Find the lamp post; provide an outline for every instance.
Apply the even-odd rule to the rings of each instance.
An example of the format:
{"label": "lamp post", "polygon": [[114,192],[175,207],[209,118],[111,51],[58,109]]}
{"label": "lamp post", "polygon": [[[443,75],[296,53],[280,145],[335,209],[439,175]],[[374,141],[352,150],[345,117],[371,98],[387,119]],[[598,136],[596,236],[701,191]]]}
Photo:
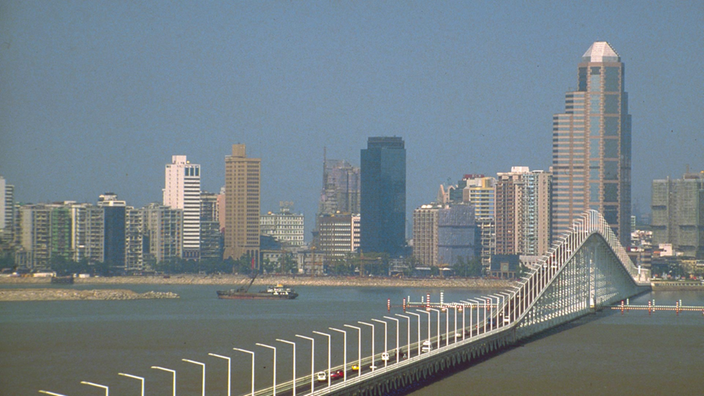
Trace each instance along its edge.
{"label": "lamp post", "polygon": [[343,334],[343,382],[346,382],[347,364],[346,366],[347,361],[347,357],[346,336],[347,332],[345,330],[341,330],[336,328],[329,327],[330,330],[338,332]]}
{"label": "lamp post", "polygon": [[395,350],[396,358],[396,363],[399,363],[399,319],[394,318],[386,316],[382,316],[386,319],[392,320],[396,322],[396,352]]}
{"label": "lamp post", "polygon": [[100,388],[105,389],[105,396],[109,396],[109,387],[104,385],[94,383],[85,381],[81,381],[80,383],[82,384]]}
{"label": "lamp post", "polygon": [[241,352],[250,354],[251,356],[252,367],[251,372],[251,396],[255,396],[255,353],[252,351],[242,349],[238,348],[234,348],[232,349]]}
{"label": "lamp post", "polygon": [[202,396],[205,396],[205,378],[206,370],[205,363],[195,361],[188,359],[182,359],[182,361],[197,365],[200,365],[202,368]]}
{"label": "lamp post", "polygon": [[429,311],[433,311],[437,312],[437,348],[439,349],[441,345],[440,344],[440,337],[441,339],[440,332],[440,314],[441,314],[440,310],[432,308],[428,308]]}
{"label": "lamp post", "polygon": [[142,377],[137,376],[129,374],[123,373],[118,373],[118,375],[123,376],[130,378],[137,379],[141,381],[141,396],[144,396],[145,392],[144,387],[144,383],[145,379]]}
{"label": "lamp post", "polygon": [[[376,319],[371,319],[372,321],[383,324],[384,326],[384,353],[386,353],[386,355],[382,354],[382,360],[384,360],[384,367],[387,367],[388,357],[387,335],[387,331],[388,323],[384,321]],[[386,357],[385,361],[383,358]]]}
{"label": "lamp post", "polygon": [[[407,311],[406,314],[413,315],[417,317],[417,323],[418,321],[417,330],[417,346],[418,356],[420,356],[421,352],[421,323],[420,314]],[[410,351],[410,345],[408,355],[410,359],[411,354]]]}
{"label": "lamp post", "polygon": [[453,309],[454,317],[454,339],[453,344],[456,343],[457,343],[457,311],[458,307],[457,305],[453,305],[451,308]]}
{"label": "lamp post", "polygon": [[315,393],[314,392],[315,373],[314,366],[314,359],[315,357],[314,352],[315,354],[314,342],[315,340],[311,337],[304,336],[302,335],[297,335],[297,334],[294,336],[304,339],[310,340],[312,345],[311,350],[311,394]]}
{"label": "lamp post", "polygon": [[255,343],[255,345],[267,348],[273,350],[273,380],[272,395],[276,395],[276,347],[260,343]]}
{"label": "lamp post", "polygon": [[376,369],[375,362],[375,325],[373,324],[361,321],[358,321],[359,324],[361,324],[372,327],[371,328],[371,363],[370,368],[372,372]]}
{"label": "lamp post", "polygon": [[411,318],[408,316],[399,314],[395,314],[395,316],[404,317],[407,321],[407,348],[406,346],[407,353],[406,353],[408,358],[410,358],[410,345],[411,341],[410,338],[410,334]]}
{"label": "lamp post", "polygon": [[276,339],[276,342],[277,341],[291,345],[292,345],[293,351],[293,358],[292,356],[293,364],[292,385],[292,396],[296,396],[296,344],[293,342],[281,339]]}
{"label": "lamp post", "polygon": [[41,393],[46,394],[53,396],[67,396],[65,395],[48,391],[44,390],[40,390],[37,392]]}
{"label": "lamp post", "polygon": [[231,396],[231,358],[229,357],[216,354],[212,353],[208,353],[209,356],[211,356],[222,359],[227,360],[228,364],[228,389],[228,396]]}
{"label": "lamp post", "polygon": [[431,312],[428,310],[416,310],[417,312],[424,313],[428,315],[427,334],[428,339],[427,337],[428,345],[430,346],[432,345],[431,338]]}
{"label": "lamp post", "polygon": [[[480,314],[480,307],[481,303],[480,300],[469,299],[469,301],[475,303],[477,306],[476,324],[477,328],[477,335],[479,335]],[[486,320],[484,323],[484,332],[486,332]],[[470,316],[470,327],[472,326],[471,321],[471,313]]]}
{"label": "lamp post", "polygon": [[171,372],[173,376],[172,395],[176,396],[176,371],[174,370],[158,366],[151,366],[152,369],[155,369],[168,372]]}
{"label": "lamp post", "polygon": [[313,333],[320,335],[326,336],[328,339],[328,349],[327,364],[328,362],[327,368],[328,366],[327,371],[328,387],[330,387],[331,383],[331,374],[330,370],[331,364],[331,335],[326,333],[324,333],[317,331],[313,331]]}
{"label": "lamp post", "polygon": [[358,332],[358,365],[357,363],[358,371],[358,377],[361,376],[361,328],[359,327],[346,324],[342,325],[345,327],[356,329]]}

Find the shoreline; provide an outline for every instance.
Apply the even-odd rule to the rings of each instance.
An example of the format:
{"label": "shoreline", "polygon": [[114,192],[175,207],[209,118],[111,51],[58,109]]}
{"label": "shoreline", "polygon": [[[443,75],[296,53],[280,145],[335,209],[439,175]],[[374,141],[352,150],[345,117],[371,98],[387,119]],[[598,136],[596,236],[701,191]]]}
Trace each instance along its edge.
{"label": "shoreline", "polygon": [[29,289],[0,289],[0,302],[7,302],[30,301],[72,301],[76,300],[83,301],[87,300],[100,301],[128,300],[151,299],[167,299],[180,298],[177,293],[167,292],[156,292],[152,291],[144,293],[138,293],[131,290],[119,289],[82,290],[63,288],[33,288]]}
{"label": "shoreline", "polygon": [[[424,288],[462,288],[478,290],[507,288],[515,282],[507,280],[458,278],[448,279],[404,278],[367,277],[343,277],[329,276],[313,277],[309,276],[263,275],[258,277],[253,284],[257,286],[276,284],[283,284],[293,287],[300,286],[323,287],[397,287]],[[164,285],[223,285],[233,288],[248,284],[251,279],[245,275],[186,275],[156,276],[128,276],[106,277],[74,278],[74,285],[116,285],[139,284]],[[26,284],[31,285],[50,284],[52,278],[16,277],[0,277],[0,285],[9,284]]]}

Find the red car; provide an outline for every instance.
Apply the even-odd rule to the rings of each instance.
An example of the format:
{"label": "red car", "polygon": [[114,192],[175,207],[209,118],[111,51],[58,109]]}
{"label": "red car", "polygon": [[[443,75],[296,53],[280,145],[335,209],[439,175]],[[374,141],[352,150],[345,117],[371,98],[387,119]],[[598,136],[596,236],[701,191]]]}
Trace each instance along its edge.
{"label": "red car", "polygon": [[333,373],[330,375],[330,379],[333,380],[342,379],[344,376],[344,372],[341,370],[337,370],[337,371]]}

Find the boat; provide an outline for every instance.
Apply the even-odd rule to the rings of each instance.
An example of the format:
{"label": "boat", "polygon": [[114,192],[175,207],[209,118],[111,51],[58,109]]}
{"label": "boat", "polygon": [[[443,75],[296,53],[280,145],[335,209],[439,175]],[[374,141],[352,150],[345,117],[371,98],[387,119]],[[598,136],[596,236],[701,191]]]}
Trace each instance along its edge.
{"label": "boat", "polygon": [[217,295],[219,299],[294,299],[299,296],[294,290],[281,284],[278,284],[274,286],[270,286],[265,290],[261,290],[257,292],[249,292],[249,289],[256,278],[256,273],[250,282],[247,286],[236,289],[224,290],[218,290]]}

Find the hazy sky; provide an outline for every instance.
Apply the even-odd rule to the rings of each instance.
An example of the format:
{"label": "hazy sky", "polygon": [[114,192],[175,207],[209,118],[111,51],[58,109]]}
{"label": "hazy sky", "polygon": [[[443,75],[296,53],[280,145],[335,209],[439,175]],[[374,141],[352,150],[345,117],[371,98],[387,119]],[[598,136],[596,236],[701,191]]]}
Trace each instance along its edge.
{"label": "hazy sky", "polygon": [[464,173],[497,174],[518,165],[547,170],[551,163],[552,115],[564,111],[564,93],[577,87],[577,62],[594,41],[608,40],[626,64],[626,86],[633,123],[633,196],[644,212],[650,206],[650,185],[653,178],[680,177],[688,163],[692,170],[704,170],[704,1],[537,2],[343,1],[317,2],[12,1],[0,1],[0,172],[15,188],[17,200],[27,202],[70,200],[95,203],[99,194],[112,190],[134,207],[163,199],[164,165],[177,153],[202,166],[202,189],[217,192],[224,183],[224,159],[234,143],[246,143],[249,156],[262,158],[262,212],[278,210],[278,201],[294,201],[296,210],[306,213],[308,240],[322,184],[323,147],[327,147],[328,158],[345,159],[357,165],[368,136],[402,136],[407,146],[407,211],[434,200],[440,183],[459,180]]}

